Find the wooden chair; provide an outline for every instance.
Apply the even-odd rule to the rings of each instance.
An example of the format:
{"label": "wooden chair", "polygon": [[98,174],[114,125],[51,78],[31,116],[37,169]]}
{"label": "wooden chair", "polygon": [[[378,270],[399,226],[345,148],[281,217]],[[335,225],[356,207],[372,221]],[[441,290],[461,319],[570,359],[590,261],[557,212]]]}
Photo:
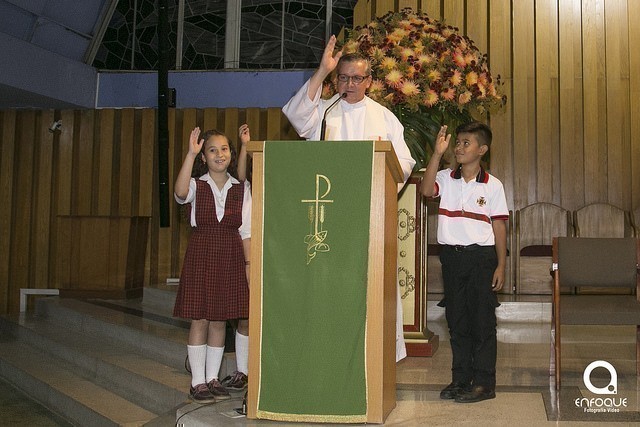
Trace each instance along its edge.
{"label": "wooden chair", "polygon": [[574,236],[574,230],[570,211],[552,203],[538,202],[517,210],[515,214],[514,245],[514,271],[515,293],[520,294],[545,294],[550,295],[552,291],[552,282],[548,272],[548,267],[551,262],[552,252],[552,240],[554,236]]}
{"label": "wooden chair", "polygon": [[[636,374],[640,376],[640,302],[637,298],[640,285],[640,240],[635,238],[595,238],[553,237],[553,262],[552,272],[554,280],[551,332],[550,375],[555,375],[556,390],[561,386],[561,324],[582,325],[636,325]],[[577,287],[589,287],[625,287],[634,291],[635,295],[561,295],[561,287]]]}
{"label": "wooden chair", "polygon": [[605,237],[609,238],[632,237],[639,237],[630,212],[608,203],[592,203],[581,208],[573,212],[573,221],[577,237]]}

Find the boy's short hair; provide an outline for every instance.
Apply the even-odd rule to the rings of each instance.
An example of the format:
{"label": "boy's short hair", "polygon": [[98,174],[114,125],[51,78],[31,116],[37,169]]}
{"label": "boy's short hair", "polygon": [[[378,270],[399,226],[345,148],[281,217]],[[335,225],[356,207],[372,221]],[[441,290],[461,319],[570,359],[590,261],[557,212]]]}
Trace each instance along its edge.
{"label": "boy's short hair", "polygon": [[471,133],[475,135],[480,145],[485,145],[490,148],[492,140],[492,132],[489,126],[483,123],[474,121],[457,126],[456,133],[458,135],[461,133]]}

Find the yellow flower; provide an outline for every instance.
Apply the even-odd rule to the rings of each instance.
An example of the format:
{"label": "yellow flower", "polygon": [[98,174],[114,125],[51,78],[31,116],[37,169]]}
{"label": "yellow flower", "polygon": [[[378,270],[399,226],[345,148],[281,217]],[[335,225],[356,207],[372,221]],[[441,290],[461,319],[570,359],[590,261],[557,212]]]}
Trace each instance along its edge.
{"label": "yellow flower", "polygon": [[474,71],[472,71],[467,74],[465,79],[467,86],[471,86],[476,84],[478,81],[478,74]]}
{"label": "yellow flower", "polygon": [[427,55],[424,54],[420,55],[419,55],[417,59],[417,63],[421,65],[423,68],[430,64],[432,61],[433,63],[433,58],[431,55]]}
{"label": "yellow flower", "polygon": [[412,22],[409,20],[400,20],[397,25],[401,28],[409,31],[413,26]]}
{"label": "yellow flower", "polygon": [[408,32],[401,28],[396,28],[392,33],[388,35],[389,39],[396,44],[400,42],[407,34],[407,33]]}
{"label": "yellow flower", "polygon": [[382,60],[380,64],[381,68],[385,70],[392,70],[396,68],[397,66],[397,61],[394,57],[385,56]]}
{"label": "yellow flower", "polygon": [[389,72],[385,77],[385,79],[386,83],[393,87],[399,87],[402,82],[402,74],[399,70],[395,69]]}
{"label": "yellow flower", "polygon": [[418,86],[414,81],[410,80],[405,80],[407,81],[402,82],[400,87],[400,91],[406,96],[408,97],[416,95],[420,93],[420,90]]}
{"label": "yellow flower", "polygon": [[439,81],[441,79],[441,75],[440,71],[436,70],[437,69],[433,69],[429,71],[428,75],[427,75],[429,80],[433,82],[435,81]]}
{"label": "yellow flower", "polygon": [[405,47],[399,49],[399,54],[400,58],[404,61],[406,61],[411,57],[415,55],[413,49]]}

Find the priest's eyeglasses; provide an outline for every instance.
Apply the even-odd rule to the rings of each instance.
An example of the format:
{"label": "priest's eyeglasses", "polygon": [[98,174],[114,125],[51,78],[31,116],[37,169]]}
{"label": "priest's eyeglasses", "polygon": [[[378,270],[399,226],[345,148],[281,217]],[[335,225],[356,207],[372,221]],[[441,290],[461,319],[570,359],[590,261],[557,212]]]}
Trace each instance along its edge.
{"label": "priest's eyeglasses", "polygon": [[362,83],[365,79],[367,79],[370,75],[363,76],[357,75],[350,76],[345,74],[338,74],[337,78],[339,82],[347,83],[351,80],[354,84],[358,85]]}

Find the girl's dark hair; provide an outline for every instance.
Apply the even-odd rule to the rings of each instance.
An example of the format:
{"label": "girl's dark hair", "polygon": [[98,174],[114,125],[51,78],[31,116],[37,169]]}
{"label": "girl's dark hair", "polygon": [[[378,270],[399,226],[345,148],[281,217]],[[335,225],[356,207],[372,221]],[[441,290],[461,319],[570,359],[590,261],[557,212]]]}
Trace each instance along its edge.
{"label": "girl's dark hair", "polygon": [[231,159],[227,171],[230,175],[237,179],[238,179],[237,170],[237,154],[235,146],[225,134],[217,130],[213,129],[205,132],[201,135],[201,139],[204,139],[204,143],[200,152],[197,157],[193,167],[191,177],[197,178],[207,173],[208,169],[206,163],[203,159],[203,152],[209,139],[214,136],[223,136],[228,142],[231,154]]}

